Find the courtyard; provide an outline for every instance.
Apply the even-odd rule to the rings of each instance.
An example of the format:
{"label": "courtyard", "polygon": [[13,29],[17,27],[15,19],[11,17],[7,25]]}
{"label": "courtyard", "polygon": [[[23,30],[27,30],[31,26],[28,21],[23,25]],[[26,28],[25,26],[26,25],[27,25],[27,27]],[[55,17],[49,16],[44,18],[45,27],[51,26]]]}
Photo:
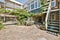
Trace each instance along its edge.
{"label": "courtyard", "polygon": [[10,26],[5,26],[4,29],[0,30],[0,40],[59,40],[60,38],[59,36],[57,36],[50,34],[45,31],[38,29],[35,25],[29,26],[20,26],[12,25],[8,25]]}
{"label": "courtyard", "polygon": [[25,2],[23,3],[22,4],[20,0],[0,0],[0,40],[60,40],[60,24],[59,26],[60,22],[60,0],[30,0],[32,1],[28,0],[22,0]]}

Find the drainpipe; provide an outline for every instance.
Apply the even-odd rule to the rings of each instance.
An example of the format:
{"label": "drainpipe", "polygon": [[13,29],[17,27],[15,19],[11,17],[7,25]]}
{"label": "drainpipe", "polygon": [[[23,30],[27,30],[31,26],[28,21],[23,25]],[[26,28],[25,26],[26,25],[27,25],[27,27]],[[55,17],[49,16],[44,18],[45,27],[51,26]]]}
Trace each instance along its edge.
{"label": "drainpipe", "polygon": [[[6,13],[6,0],[4,0],[4,9]],[[5,16],[4,14],[4,23],[6,21]]]}
{"label": "drainpipe", "polygon": [[[60,0],[59,1],[59,10],[60,8]],[[60,32],[60,24],[59,26],[59,34]],[[59,11],[59,18],[60,16],[60,9]],[[60,17],[59,19],[59,25],[60,23]]]}
{"label": "drainpipe", "polygon": [[49,7],[48,5],[48,10],[46,16],[45,23],[46,21],[45,27],[46,25],[46,29],[47,31],[48,24],[48,20],[49,14],[51,10],[51,0],[50,0]]}

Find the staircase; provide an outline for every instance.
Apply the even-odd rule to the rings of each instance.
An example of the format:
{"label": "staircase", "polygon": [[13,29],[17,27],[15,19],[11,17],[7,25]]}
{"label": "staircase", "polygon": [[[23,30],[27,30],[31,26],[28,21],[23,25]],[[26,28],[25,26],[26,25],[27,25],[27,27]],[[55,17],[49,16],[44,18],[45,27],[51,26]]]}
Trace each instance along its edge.
{"label": "staircase", "polygon": [[[47,12],[47,17],[46,16],[47,20],[46,20],[47,22],[46,22],[46,27],[48,32],[52,33],[52,34],[59,34],[60,31],[60,25],[59,24],[60,24],[60,13],[55,13],[58,14],[58,19],[57,20],[51,20],[51,18],[48,17],[51,17],[51,15],[50,14],[52,14],[52,12],[50,12],[52,9],[50,6],[51,10],[48,9],[49,8],[49,6],[47,6],[47,10],[49,11]],[[48,0],[48,2],[52,2]],[[54,11],[54,12],[57,12],[57,11]],[[55,10],[54,8],[53,10]],[[51,5],[50,5],[51,6]],[[60,10],[59,10],[60,11]]]}
{"label": "staircase", "polygon": [[54,33],[59,33],[59,25],[60,27],[59,23],[60,21],[52,21],[54,22],[50,22],[48,25],[48,29],[47,30]]}
{"label": "staircase", "polygon": [[47,30],[49,32],[51,32],[55,34],[53,35],[58,34],[59,34],[60,30],[60,13],[58,13],[58,15],[59,19],[57,20],[49,20],[49,22]]}

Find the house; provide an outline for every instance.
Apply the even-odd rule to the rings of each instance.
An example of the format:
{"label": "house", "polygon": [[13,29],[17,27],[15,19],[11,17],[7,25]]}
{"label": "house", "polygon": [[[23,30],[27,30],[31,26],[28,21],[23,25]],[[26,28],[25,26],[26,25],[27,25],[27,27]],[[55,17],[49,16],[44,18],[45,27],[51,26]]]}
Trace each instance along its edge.
{"label": "house", "polygon": [[0,1],[0,8],[3,8],[4,6],[4,0],[1,1],[1,0]]}
{"label": "house", "polygon": [[[40,0],[29,0],[24,4],[24,8],[26,11],[34,13],[34,14],[40,14],[40,7],[41,7]],[[33,17],[35,22],[36,21],[36,22],[38,21],[41,22],[41,21],[39,21],[41,18],[40,15],[35,15]],[[36,19],[37,18],[37,19]],[[39,20],[38,20],[39,19]]]}
{"label": "house", "polygon": [[12,0],[7,0],[5,1],[6,5],[5,3],[6,9],[23,9],[23,4],[19,2]]}
{"label": "house", "polygon": [[41,8],[40,4],[40,0],[28,0],[24,5],[24,9],[25,9],[30,12],[37,13],[41,12],[40,11],[40,6]]}
{"label": "house", "polygon": [[[47,26],[48,24],[47,31],[49,31],[55,33],[59,33],[60,31],[60,26],[59,28],[60,24],[59,26],[60,22],[60,0],[45,0],[47,4],[48,3],[51,2],[51,10],[49,14],[48,18],[47,22],[48,20],[47,24],[48,22]],[[39,23],[43,22],[44,24],[45,20],[49,6],[48,4],[46,7],[46,11],[42,13],[40,13],[40,9],[41,5],[39,0],[30,0],[32,1],[27,1],[24,7],[24,9],[25,9],[29,12],[34,12],[32,13],[37,14],[37,13],[39,14],[32,17],[36,19],[36,21],[41,22]],[[37,19],[38,19],[39,20],[37,20]]]}

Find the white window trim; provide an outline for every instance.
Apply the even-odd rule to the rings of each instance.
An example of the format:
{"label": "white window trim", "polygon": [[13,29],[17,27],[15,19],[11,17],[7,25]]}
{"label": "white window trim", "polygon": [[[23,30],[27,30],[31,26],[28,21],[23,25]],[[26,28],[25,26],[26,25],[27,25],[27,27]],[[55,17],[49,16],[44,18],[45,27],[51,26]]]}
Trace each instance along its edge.
{"label": "white window trim", "polygon": [[[35,1],[31,3],[30,2],[30,7],[29,11],[30,11],[40,8],[41,7],[41,3],[40,6],[39,8],[38,6],[39,5],[38,2],[40,0],[37,0]],[[31,5],[34,4],[34,9],[31,9]],[[37,2],[37,7],[36,9],[35,7],[35,2]]]}

